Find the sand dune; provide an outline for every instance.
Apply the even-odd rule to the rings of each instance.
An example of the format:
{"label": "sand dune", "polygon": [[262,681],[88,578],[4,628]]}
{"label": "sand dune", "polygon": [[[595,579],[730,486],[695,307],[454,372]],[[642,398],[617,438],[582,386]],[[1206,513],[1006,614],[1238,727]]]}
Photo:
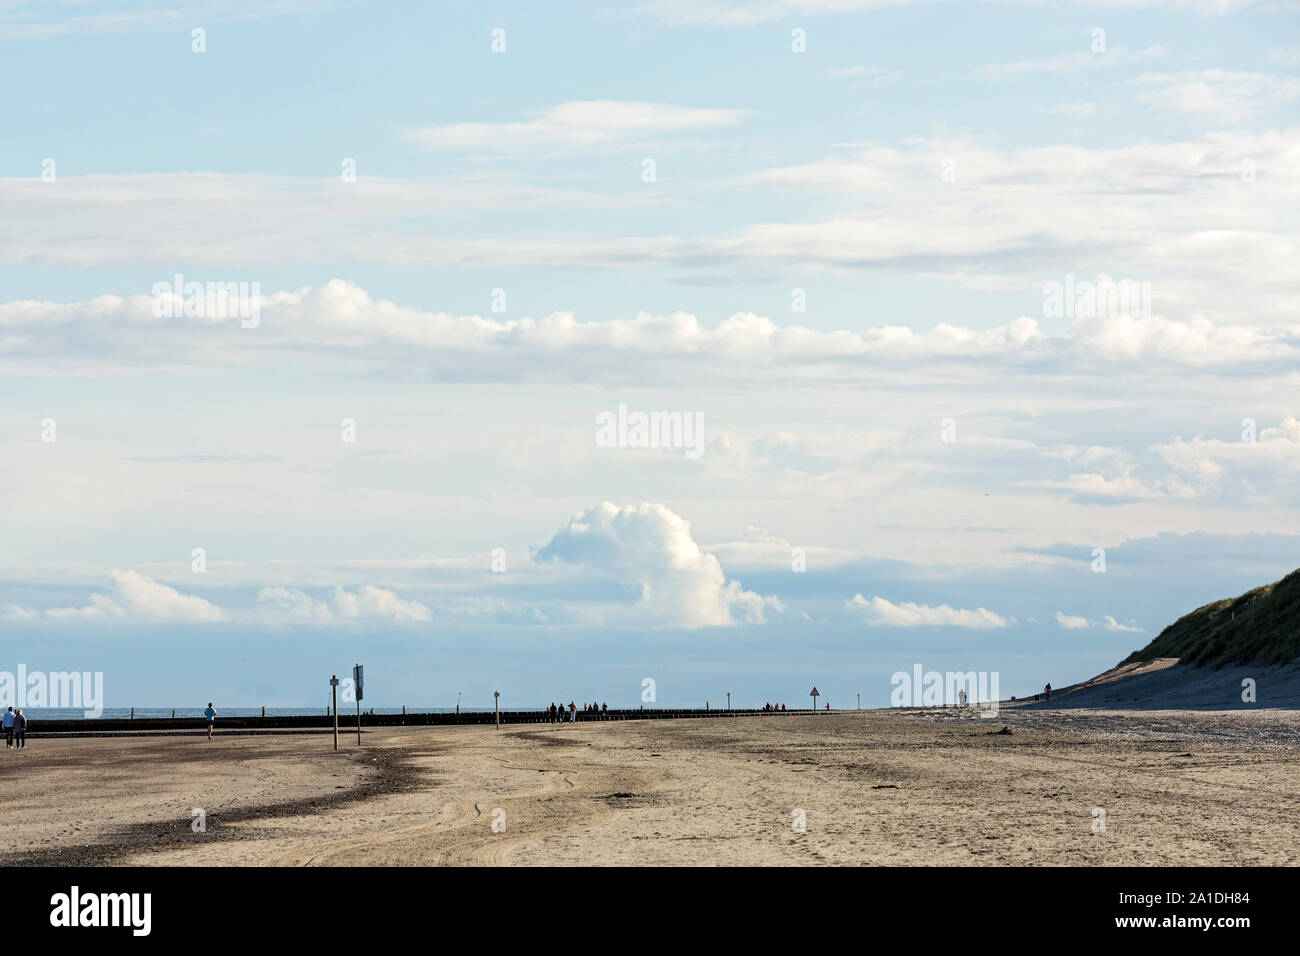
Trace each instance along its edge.
{"label": "sand dune", "polygon": [[[1176,658],[1162,658],[1157,660],[1121,665],[1086,681],[1053,690],[1050,702],[1024,700],[1002,705],[1019,709],[1120,708],[1130,710],[1258,710],[1262,708],[1300,708],[1300,660],[1281,666],[1232,665],[1218,669],[1185,665]],[[1243,701],[1244,680],[1254,681],[1255,702]]]}

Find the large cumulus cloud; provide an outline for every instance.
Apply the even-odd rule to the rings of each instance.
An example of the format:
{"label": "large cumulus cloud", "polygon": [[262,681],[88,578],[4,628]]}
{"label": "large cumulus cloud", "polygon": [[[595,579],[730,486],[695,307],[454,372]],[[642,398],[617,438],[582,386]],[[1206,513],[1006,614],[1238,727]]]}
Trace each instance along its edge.
{"label": "large cumulus cloud", "polygon": [[732,625],[739,622],[763,623],[766,608],[783,609],[778,599],[743,590],[739,582],[727,579],[717,557],[701,550],[692,534],[688,522],[663,504],[647,503],[621,508],[607,501],[573,515],[534,557],[539,562],[563,562],[614,575],[622,585],[638,594],[637,609],[651,621],[666,626],[689,628]]}

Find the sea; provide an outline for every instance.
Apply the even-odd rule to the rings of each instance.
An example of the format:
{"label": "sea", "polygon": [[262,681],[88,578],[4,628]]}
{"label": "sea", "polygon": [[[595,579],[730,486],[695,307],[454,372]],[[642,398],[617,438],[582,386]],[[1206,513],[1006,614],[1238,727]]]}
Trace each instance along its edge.
{"label": "sea", "polygon": [[[135,719],[182,718],[202,717],[205,706],[168,708],[134,708]],[[49,720],[96,719],[86,718],[84,708],[26,708],[25,712],[31,721]],[[266,717],[329,715],[329,709],[322,706],[317,708],[284,708],[266,707],[265,712]],[[262,707],[214,707],[218,717],[261,717]],[[98,719],[124,719],[133,717],[131,708],[105,708]],[[433,713],[440,714],[455,713],[457,708],[407,706],[407,713]],[[362,714],[402,714],[402,707],[362,706]],[[355,705],[339,705],[340,719],[356,715]],[[492,708],[478,708],[461,706],[460,713],[493,713]],[[524,709],[542,711],[544,706]]]}

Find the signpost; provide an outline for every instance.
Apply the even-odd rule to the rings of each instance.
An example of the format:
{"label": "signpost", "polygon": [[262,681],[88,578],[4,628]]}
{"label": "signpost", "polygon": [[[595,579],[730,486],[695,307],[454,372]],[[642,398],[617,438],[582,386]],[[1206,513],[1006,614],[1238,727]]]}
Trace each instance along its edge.
{"label": "signpost", "polygon": [[339,684],[339,680],[336,675],[332,675],[330,682],[332,690],[334,725],[334,749],[338,750],[338,732],[337,689]]}
{"label": "signpost", "polygon": [[499,732],[500,726],[500,718],[499,703],[500,691],[494,691],[496,723],[496,728]]}
{"label": "signpost", "polygon": [[816,699],[819,695],[818,689],[814,686],[810,694],[813,700],[812,709],[815,714],[816,711]]}
{"label": "signpost", "polygon": [[353,670],[353,674],[355,689],[355,693],[357,708],[357,731],[358,745],[361,745],[360,703],[363,698],[363,687],[364,673],[362,664],[355,664]]}

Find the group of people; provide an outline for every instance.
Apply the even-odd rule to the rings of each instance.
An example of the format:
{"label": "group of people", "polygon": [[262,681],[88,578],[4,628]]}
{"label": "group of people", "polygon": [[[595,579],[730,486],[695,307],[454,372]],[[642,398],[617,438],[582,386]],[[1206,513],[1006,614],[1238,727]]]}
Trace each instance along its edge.
{"label": "group of people", "polygon": [[25,749],[25,744],[28,720],[23,711],[10,706],[3,714],[2,723],[6,744],[6,750],[16,747]]}
{"label": "group of people", "polygon": [[[566,708],[562,702],[558,705],[553,701],[546,712],[552,724],[564,721]],[[582,704],[581,712],[588,715],[608,714],[608,703],[597,704],[593,702]],[[572,700],[567,707],[570,722],[575,722],[579,711],[578,705]]]}
{"label": "group of people", "polygon": [[765,703],[763,710],[766,711],[786,711],[787,707],[783,704]]}

